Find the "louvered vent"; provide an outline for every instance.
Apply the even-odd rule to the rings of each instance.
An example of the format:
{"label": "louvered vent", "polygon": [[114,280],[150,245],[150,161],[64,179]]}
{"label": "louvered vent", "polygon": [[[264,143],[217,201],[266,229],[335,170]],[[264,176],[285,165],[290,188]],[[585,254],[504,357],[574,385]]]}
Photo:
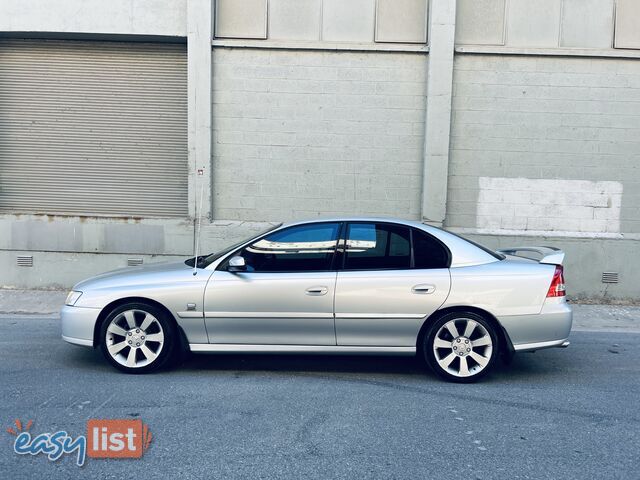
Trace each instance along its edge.
{"label": "louvered vent", "polygon": [[18,256],[17,259],[17,265],[23,267],[33,267],[33,256]]}
{"label": "louvered vent", "polygon": [[141,258],[128,258],[127,263],[128,266],[138,266],[143,264],[143,259]]}
{"label": "louvered vent", "polygon": [[602,283],[618,283],[619,281],[619,276],[618,272],[603,272],[602,275]]}

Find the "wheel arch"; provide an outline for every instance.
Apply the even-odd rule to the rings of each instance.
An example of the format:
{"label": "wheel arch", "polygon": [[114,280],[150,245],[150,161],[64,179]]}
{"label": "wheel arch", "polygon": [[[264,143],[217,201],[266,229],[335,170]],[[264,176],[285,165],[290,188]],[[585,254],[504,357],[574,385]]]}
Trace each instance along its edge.
{"label": "wheel arch", "polygon": [[103,323],[107,317],[115,308],[128,303],[141,303],[149,305],[159,309],[165,313],[167,317],[175,326],[179,336],[178,346],[182,349],[188,349],[188,342],[185,334],[183,330],[176,320],[175,317],[166,306],[159,302],[150,298],[134,296],[135,297],[127,297],[118,299],[110,303],[103,308],[99,314],[94,326],[93,339],[93,347],[96,348],[100,345],[100,330]]}
{"label": "wheel arch", "polygon": [[438,318],[446,314],[456,312],[470,312],[481,316],[487,320],[493,326],[498,337],[501,355],[507,357],[512,356],[515,352],[513,345],[508,334],[502,325],[493,314],[479,307],[459,305],[444,308],[437,310],[425,319],[419,331],[416,341],[416,351],[419,356],[423,355],[421,346],[425,335],[432,323]]}

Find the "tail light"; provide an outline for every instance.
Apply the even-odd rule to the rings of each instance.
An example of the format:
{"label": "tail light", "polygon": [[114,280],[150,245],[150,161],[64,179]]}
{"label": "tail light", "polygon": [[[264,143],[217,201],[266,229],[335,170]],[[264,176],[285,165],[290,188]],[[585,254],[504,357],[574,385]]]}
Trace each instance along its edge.
{"label": "tail light", "polygon": [[564,281],[563,272],[563,268],[561,265],[557,265],[554,273],[552,281],[547,294],[547,298],[550,297],[561,297],[566,295],[565,291],[566,289]]}

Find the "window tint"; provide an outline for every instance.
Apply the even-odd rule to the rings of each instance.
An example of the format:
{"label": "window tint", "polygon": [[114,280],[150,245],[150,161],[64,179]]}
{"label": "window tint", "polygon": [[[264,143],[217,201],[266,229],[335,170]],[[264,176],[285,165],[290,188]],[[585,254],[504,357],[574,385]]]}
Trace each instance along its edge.
{"label": "window tint", "polygon": [[396,225],[365,223],[349,224],[346,239],[345,260],[344,269],[410,269],[411,253],[409,228]]}
{"label": "window tint", "polygon": [[322,223],[297,226],[276,232],[263,238],[244,249],[241,253],[247,265],[247,271],[260,272],[285,272],[329,270],[337,242],[339,227],[340,223]]}
{"label": "window tint", "polygon": [[440,242],[422,230],[412,229],[413,238],[414,260],[414,267],[420,269],[449,268],[449,252]]}

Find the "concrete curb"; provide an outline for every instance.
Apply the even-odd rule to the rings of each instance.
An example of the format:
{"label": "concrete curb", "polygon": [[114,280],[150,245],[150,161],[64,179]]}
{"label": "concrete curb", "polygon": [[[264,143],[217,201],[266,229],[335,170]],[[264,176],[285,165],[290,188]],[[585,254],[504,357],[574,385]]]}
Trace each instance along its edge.
{"label": "concrete curb", "polygon": [[[573,330],[594,331],[611,331],[640,332],[640,306],[608,305],[601,305],[572,303],[574,314],[574,321]],[[34,317],[57,317],[66,297],[68,291],[50,290],[26,290],[0,289],[0,315],[4,316],[17,315],[26,315]]]}

